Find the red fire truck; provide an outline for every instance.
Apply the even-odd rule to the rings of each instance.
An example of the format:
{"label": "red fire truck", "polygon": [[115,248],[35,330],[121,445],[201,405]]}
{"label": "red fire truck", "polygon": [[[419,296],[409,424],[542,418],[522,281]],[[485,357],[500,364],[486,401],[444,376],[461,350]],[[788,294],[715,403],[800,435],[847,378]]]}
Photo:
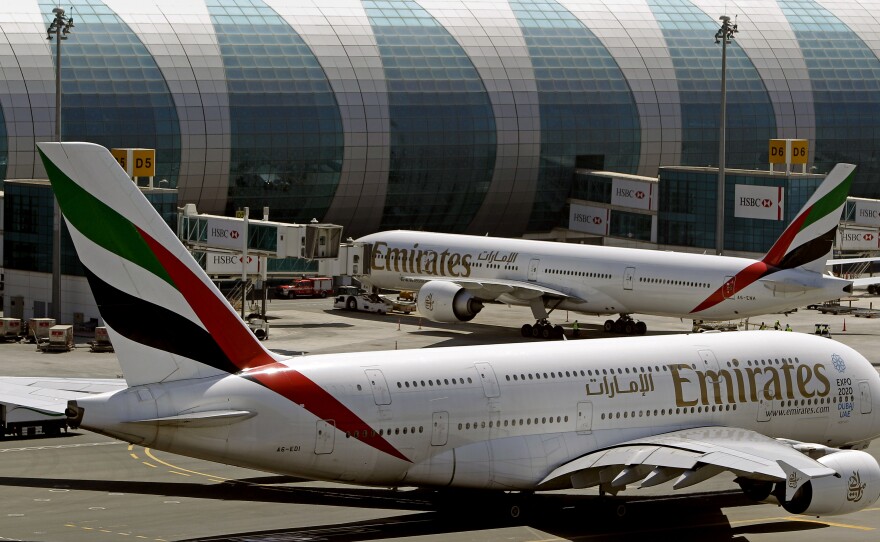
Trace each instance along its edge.
{"label": "red fire truck", "polygon": [[304,297],[319,297],[323,298],[333,294],[333,282],[332,278],[326,277],[311,277],[298,279],[289,284],[279,286],[274,290],[277,297],[285,298]]}

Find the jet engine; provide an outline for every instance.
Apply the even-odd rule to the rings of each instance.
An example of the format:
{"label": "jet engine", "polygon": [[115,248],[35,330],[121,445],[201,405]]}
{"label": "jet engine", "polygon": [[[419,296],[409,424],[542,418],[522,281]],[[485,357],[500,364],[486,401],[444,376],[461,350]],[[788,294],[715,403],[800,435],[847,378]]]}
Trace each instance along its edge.
{"label": "jet engine", "polygon": [[[862,451],[845,450],[820,457],[817,461],[837,472],[835,475],[812,479],[804,484],[795,494],[791,500],[783,503],[783,507],[790,513],[818,516],[841,515],[861,510],[875,503],[880,497],[880,466],[872,456]],[[785,489],[784,482],[777,485],[777,495],[784,495]]]}
{"label": "jet engine", "polygon": [[419,289],[417,305],[419,312],[425,317],[432,321],[446,323],[471,321],[483,307],[482,302],[456,283],[441,281],[429,281]]}

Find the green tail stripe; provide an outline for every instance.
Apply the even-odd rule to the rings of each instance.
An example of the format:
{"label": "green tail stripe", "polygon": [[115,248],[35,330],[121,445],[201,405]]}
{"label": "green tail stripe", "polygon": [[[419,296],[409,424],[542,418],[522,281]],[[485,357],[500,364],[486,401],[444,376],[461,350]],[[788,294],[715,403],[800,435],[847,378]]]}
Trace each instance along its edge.
{"label": "green tail stripe", "polygon": [[[76,184],[40,151],[40,154],[62,212],[67,220],[82,234],[96,244],[121,257],[151,272],[174,287],[174,282],[131,222]],[[94,219],[101,216],[101,220]]]}
{"label": "green tail stripe", "polygon": [[850,188],[855,171],[853,170],[844,181],[839,184],[826,195],[813,205],[811,211],[799,230],[802,231],[812,224],[834,211],[844,204],[849,193]]}

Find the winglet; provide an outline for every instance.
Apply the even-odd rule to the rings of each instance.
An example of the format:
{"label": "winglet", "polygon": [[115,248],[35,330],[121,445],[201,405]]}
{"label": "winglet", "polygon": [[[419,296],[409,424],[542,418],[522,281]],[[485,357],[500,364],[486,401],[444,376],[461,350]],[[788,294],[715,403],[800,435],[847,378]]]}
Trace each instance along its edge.
{"label": "winglet", "polygon": [[855,166],[851,164],[839,163],[833,168],[794,219],[779,237],[763,259],[763,263],[772,268],[781,269],[802,268],[819,273],[823,273],[828,255],[831,251],[841,214],[854,176]]}
{"label": "winglet", "polygon": [[780,467],[785,473],[785,487],[786,491],[785,498],[786,502],[792,501],[797,491],[806,483],[810,480],[810,477],[805,473],[799,470],[782,460],[777,460],[777,462]]}

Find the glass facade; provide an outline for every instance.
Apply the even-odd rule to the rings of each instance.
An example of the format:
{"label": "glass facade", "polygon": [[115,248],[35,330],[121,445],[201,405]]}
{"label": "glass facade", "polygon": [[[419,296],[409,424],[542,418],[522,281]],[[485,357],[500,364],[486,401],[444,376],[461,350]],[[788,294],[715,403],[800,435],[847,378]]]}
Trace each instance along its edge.
{"label": "glass facade", "polygon": [[[154,59],[135,32],[106,5],[98,0],[69,0],[65,3],[66,15],[74,17],[75,25],[62,45],[62,139],[70,141],[89,141],[110,148],[151,148],[156,150],[156,176],[160,179],[167,179],[172,187],[176,185],[180,169],[181,147],[180,127],[172,94]],[[48,25],[53,17],[51,11],[58,3],[41,1],[40,8]],[[49,46],[54,59],[56,49],[54,37]]]}
{"label": "glass facade", "polygon": [[270,206],[277,221],[304,222],[324,216],[336,191],[342,166],[343,133],[339,107],[323,69],[306,43],[275,11],[260,0],[207,0],[206,4],[215,29],[226,74],[231,124],[231,157],[229,167],[230,181],[227,214],[246,205],[256,212],[263,206]]}
{"label": "glass facade", "polygon": [[[681,109],[681,157],[679,165],[704,166],[719,164],[719,127],[721,92],[721,45],[713,43],[712,37],[719,27],[718,22],[686,0],[651,0],[649,4],[662,30],[675,70]],[[776,137],[775,115],[768,93],[760,76],[751,61],[734,38],[727,47],[727,144],[726,163],[728,167],[753,169],[768,164],[768,140]]]}
{"label": "glass facade", "polygon": [[[412,228],[508,236],[543,231],[564,224],[564,199],[577,196],[576,168],[655,176],[661,165],[717,165],[721,49],[713,40],[723,10],[738,18],[739,32],[728,48],[727,166],[747,169],[767,167],[767,138],[809,139],[812,154],[806,170],[828,171],[837,160],[858,165],[851,196],[880,199],[880,24],[880,0],[761,0],[713,5],[691,0],[579,0],[423,1],[415,0],[71,0],[63,6],[76,22],[63,46],[63,137],[117,147],[156,148],[158,175],[180,189],[181,198],[206,213],[227,214],[242,207],[270,206],[273,220],[341,222],[353,238],[384,228]],[[54,1],[0,2],[0,174],[23,179],[44,176],[34,143],[53,139],[55,42],[44,39]]]}
{"label": "glass facade", "polygon": [[878,197],[877,181],[880,177],[880,145],[877,140],[880,129],[880,60],[867,44],[839,19],[817,3],[809,0],[779,0],[779,4],[792,27],[804,56],[812,89],[816,120],[816,142],[813,150],[814,162],[820,171],[829,171],[838,161],[857,164],[857,176],[850,193],[857,194],[871,193],[873,197]]}
{"label": "glass facade", "polygon": [[[763,175],[757,172],[728,171],[725,176],[725,225],[724,250],[763,253],[767,251],[797,214],[824,178],[816,175],[799,176]],[[684,246],[712,249],[716,248],[716,201],[718,168],[661,168],[659,187],[658,240],[659,245]],[[736,185],[783,187],[784,212],[781,220],[765,220],[736,217],[734,205]]]}
{"label": "glass facade", "polygon": [[613,178],[608,176],[577,172],[574,176],[571,191],[571,198],[600,203],[610,204],[612,191]]}
{"label": "glass facade", "polygon": [[637,240],[651,242],[651,231],[652,215],[647,214],[613,210],[611,214],[611,218],[609,226],[609,234],[610,236]]}
{"label": "glass facade", "polygon": [[[4,185],[4,237],[3,264],[6,269],[47,273],[52,273],[52,233],[54,196],[48,181],[6,181]],[[145,192],[145,195],[169,226],[175,229],[177,218],[177,190],[154,190]],[[65,275],[84,276],[84,271],[76,252],[64,221],[61,222],[61,273]]]}
{"label": "glass facade", "polygon": [[391,123],[390,166],[385,207],[381,224],[382,229],[404,228],[459,232],[467,227],[482,203],[492,178],[496,151],[496,136],[494,116],[487,92],[470,59],[455,39],[415,1],[363,1],[376,38],[387,82]]}
{"label": "glass facade", "polygon": [[510,3],[524,36],[535,73],[540,105],[541,139],[541,161],[533,209],[528,226],[528,230],[546,230],[558,225],[565,201],[570,193],[575,166],[634,174],[638,163],[640,134],[639,117],[630,89],[617,64],[600,40],[573,14],[552,0]]}

